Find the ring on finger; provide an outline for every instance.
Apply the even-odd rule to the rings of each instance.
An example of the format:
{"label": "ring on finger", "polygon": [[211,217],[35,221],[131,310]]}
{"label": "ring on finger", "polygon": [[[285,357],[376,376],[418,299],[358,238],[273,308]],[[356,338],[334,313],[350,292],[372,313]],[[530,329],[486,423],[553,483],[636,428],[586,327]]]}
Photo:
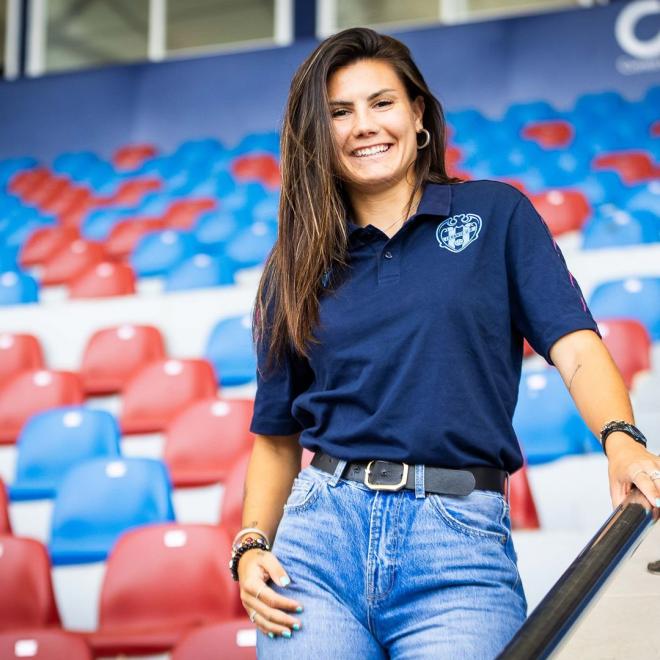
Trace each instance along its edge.
{"label": "ring on finger", "polygon": [[656,470],[649,474],[649,476],[651,480],[655,480],[660,479],[660,470]]}
{"label": "ring on finger", "polygon": [[249,617],[250,620],[253,624],[254,622],[257,614],[257,610],[253,610]]}
{"label": "ring on finger", "polygon": [[265,587],[267,585],[262,585],[256,594],[255,598],[258,600],[259,598],[260,594]]}

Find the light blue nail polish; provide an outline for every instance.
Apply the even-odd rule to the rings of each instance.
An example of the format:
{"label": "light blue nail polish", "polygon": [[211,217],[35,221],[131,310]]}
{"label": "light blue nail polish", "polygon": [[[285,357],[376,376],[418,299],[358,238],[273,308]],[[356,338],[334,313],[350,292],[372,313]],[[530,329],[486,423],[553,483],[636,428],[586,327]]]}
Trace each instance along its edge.
{"label": "light blue nail polish", "polygon": [[655,502],[655,506],[658,507],[660,507],[660,498],[656,498]]}
{"label": "light blue nail polish", "polygon": [[274,633],[270,632],[268,632],[268,637],[272,639],[274,638]]}
{"label": "light blue nail polish", "polygon": [[295,631],[299,631],[300,629],[300,625],[296,623],[292,626]]}
{"label": "light blue nail polish", "polygon": [[286,638],[290,638],[292,635],[291,631],[287,630],[286,630],[282,632],[282,636]]}
{"label": "light blue nail polish", "polygon": [[303,610],[302,606],[297,606],[296,608],[296,612],[299,613],[301,613]]}
{"label": "light blue nail polish", "polygon": [[280,578],[280,582],[281,586],[285,587],[289,585],[290,584],[290,580],[287,576],[283,576]]}

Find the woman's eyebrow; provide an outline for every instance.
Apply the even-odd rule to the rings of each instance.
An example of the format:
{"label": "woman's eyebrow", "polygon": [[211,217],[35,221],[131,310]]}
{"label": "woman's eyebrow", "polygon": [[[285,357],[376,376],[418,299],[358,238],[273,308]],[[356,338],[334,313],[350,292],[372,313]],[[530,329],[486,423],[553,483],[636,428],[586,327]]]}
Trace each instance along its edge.
{"label": "woman's eyebrow", "polygon": [[[366,100],[370,101],[379,96],[387,92],[393,92],[397,90],[390,88],[384,88],[370,95]],[[353,102],[349,101],[339,100],[330,100],[330,105],[353,105]]]}

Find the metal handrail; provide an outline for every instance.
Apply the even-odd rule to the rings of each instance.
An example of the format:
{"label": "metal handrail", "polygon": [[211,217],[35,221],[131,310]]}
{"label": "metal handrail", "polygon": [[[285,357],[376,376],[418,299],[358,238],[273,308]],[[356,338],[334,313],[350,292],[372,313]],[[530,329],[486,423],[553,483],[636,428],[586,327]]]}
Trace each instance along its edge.
{"label": "metal handrail", "polygon": [[648,501],[635,487],[625,500],[611,515],[531,614],[510,642],[498,656],[496,660],[526,660],[547,658],[585,614],[592,601],[615,571],[633,551],[660,516],[660,510],[651,507]]}

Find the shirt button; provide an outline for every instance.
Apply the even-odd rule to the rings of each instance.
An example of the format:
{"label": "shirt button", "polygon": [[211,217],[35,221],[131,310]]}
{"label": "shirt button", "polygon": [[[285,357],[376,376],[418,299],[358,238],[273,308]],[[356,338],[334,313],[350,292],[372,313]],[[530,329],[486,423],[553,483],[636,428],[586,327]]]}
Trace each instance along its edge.
{"label": "shirt button", "polygon": [[384,257],[387,259],[391,259],[393,256],[391,252],[390,251],[386,251],[384,254]]}

